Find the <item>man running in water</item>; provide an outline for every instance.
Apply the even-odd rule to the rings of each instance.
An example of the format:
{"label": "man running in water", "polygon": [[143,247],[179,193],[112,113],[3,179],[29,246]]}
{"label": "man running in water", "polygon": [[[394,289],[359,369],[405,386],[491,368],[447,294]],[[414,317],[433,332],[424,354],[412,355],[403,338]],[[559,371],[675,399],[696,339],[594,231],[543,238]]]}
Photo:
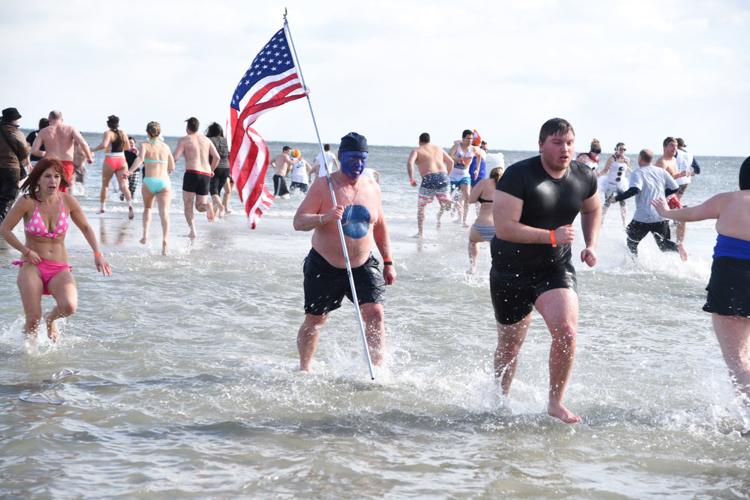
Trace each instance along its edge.
{"label": "man running in water", "polygon": [[692,182],[692,177],[696,174],[700,174],[700,166],[691,153],[687,151],[685,141],[680,137],[676,138],[677,148],[676,154],[677,172],[675,179],[679,187],[678,198],[681,200],[690,183]]}
{"label": "man running in water", "polygon": [[639,242],[651,231],[660,250],[677,252],[677,245],[670,240],[670,230],[668,221],[659,215],[656,210],[651,204],[653,200],[674,194],[678,191],[678,186],[674,179],[663,169],[650,165],[654,155],[649,149],[640,150],[638,161],[639,168],[630,176],[630,188],[626,191],[617,195],[614,200],[619,202],[636,195],[636,212],[626,230],[627,236],[627,245],[633,256],[637,255],[637,249]]}
{"label": "man running in water", "polygon": [[[74,147],[78,146],[86,157],[87,163],[92,164],[94,160],[93,155],[89,146],[80,133],[73,126],[63,123],[62,113],[58,111],[51,111],[48,116],[49,120],[49,126],[39,131],[31,149],[31,154],[38,157],[56,158],[62,162],[66,179],[69,185],[73,186],[75,169],[74,162]],[[64,192],[68,189],[61,185],[60,191]]]}
{"label": "man running in water", "polygon": [[[308,371],[317,348],[321,329],[327,319],[328,313],[340,307],[344,295],[353,300],[336,221],[341,220],[361,314],[365,325],[366,337],[373,363],[377,366],[382,365],[385,336],[383,305],[385,286],[396,282],[396,273],[390,251],[390,239],[382,208],[380,188],[376,182],[362,174],[367,163],[368,149],[366,138],[353,131],[342,138],[338,153],[341,169],[329,175],[339,205],[333,206],[326,178],[320,177],[315,180],[294,216],[293,225],[296,231],[313,231],[312,248],[304,262],[304,287],[305,319],[298,332],[297,341],[301,371]],[[383,270],[381,275],[378,262],[372,254],[373,241],[383,258]]]}
{"label": "man running in water", "polygon": [[274,191],[274,196],[289,197],[289,191],[286,184],[285,178],[292,167],[293,162],[290,156],[291,150],[292,150],[290,146],[284,146],[281,153],[274,158],[271,163],[274,173],[273,177]]}
{"label": "man running in water", "polygon": [[410,184],[416,188],[416,181],[413,175],[413,167],[416,162],[422,180],[419,191],[418,206],[418,230],[417,237],[423,237],[424,218],[426,205],[430,203],[437,197],[440,207],[437,217],[437,225],[439,229],[441,222],[441,217],[445,211],[450,210],[451,202],[449,195],[449,175],[453,168],[454,160],[440,147],[430,143],[430,135],[426,132],[419,135],[419,147],[411,151],[407,161],[407,172]]}
{"label": "man running in water", "polygon": [[184,153],[185,159],[185,171],[182,188],[183,192],[184,214],[190,230],[188,238],[196,238],[196,233],[194,219],[193,204],[198,212],[206,212],[209,221],[214,221],[214,213],[209,194],[210,180],[220,161],[219,154],[212,142],[204,135],[198,132],[199,122],[197,118],[191,116],[187,121],[186,129],[187,135],[179,141],[174,154],[175,163]]}
{"label": "man running in water", "polygon": [[507,397],[514,375],[519,353],[531,321],[533,307],[542,315],[552,336],[549,364],[550,376],[547,413],[567,423],[577,423],[582,419],[563,405],[563,398],[571,374],[575,355],[578,315],[578,301],[575,270],[571,262],[571,246],[575,233],[572,223],[580,212],[585,246],[579,257],[590,267],[596,264],[596,248],[601,221],[601,202],[598,195],[596,175],[589,167],[573,161],[575,136],[573,127],[565,119],[553,118],[543,124],[539,137],[540,155],[511,165],[497,183],[493,211],[496,234],[491,243],[493,261],[490,276],[490,286],[498,333],[498,344],[495,356],[495,375],[500,381],[503,395]]}
{"label": "man running in water", "polygon": [[[662,168],[668,172],[674,179],[678,179],[684,177],[685,173],[679,172],[676,156],[677,150],[677,140],[671,136],[664,139],[663,144],[663,155],[656,161],[655,166]],[[684,240],[686,229],[686,222],[677,222],[676,233],[676,243],[680,258],[685,262],[688,258],[688,254],[684,246]],[[675,196],[669,199],[671,208],[681,208],[681,203],[679,197]]]}

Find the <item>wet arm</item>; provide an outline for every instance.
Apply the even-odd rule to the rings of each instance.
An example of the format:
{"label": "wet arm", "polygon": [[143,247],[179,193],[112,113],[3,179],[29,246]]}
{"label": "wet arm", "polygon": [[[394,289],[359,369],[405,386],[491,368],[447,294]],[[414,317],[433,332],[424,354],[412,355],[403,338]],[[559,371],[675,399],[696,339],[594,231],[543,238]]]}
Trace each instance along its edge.
{"label": "wet arm", "polygon": [[586,247],[593,249],[597,247],[599,233],[601,226],[601,200],[597,191],[594,195],[583,201],[581,209],[581,222],[582,230]]}
{"label": "wet arm", "polygon": [[94,230],[93,229],[88,222],[79,203],[71,196],[66,196],[66,204],[70,207],[69,211],[71,219],[82,233],[89,244],[92,250],[95,254],[100,253],[100,251]]}
{"label": "wet arm", "polygon": [[41,150],[41,147],[43,147],[43,140],[41,134],[37,134],[37,135],[32,145],[31,150],[31,154],[37,157],[42,158],[46,155],[46,151]]}
{"label": "wet arm", "polygon": [[448,172],[449,176],[452,171],[455,164],[455,163],[452,157],[443,150],[443,160],[445,165],[447,169],[447,174]]}
{"label": "wet arm", "polygon": [[31,200],[23,197],[17,200],[0,225],[0,235],[9,245],[23,254],[24,256],[28,254],[29,250],[14,234],[13,230],[18,223],[22,220],[23,216],[29,209]]}
{"label": "wet arm", "polygon": [[88,163],[93,163],[94,157],[91,149],[86,141],[83,137],[78,130],[74,130],[73,136],[74,144],[84,151],[85,156]]}
{"label": "wet arm", "polygon": [[414,165],[417,155],[417,150],[412,150],[407,160],[407,173],[410,183],[415,181],[413,175]]}
{"label": "wet arm", "polygon": [[106,150],[106,149],[110,144],[110,136],[108,132],[103,133],[102,141],[97,146],[90,150],[93,152],[101,150]]}
{"label": "wet arm", "polygon": [[682,222],[688,222],[699,221],[709,219],[718,219],[723,205],[728,199],[727,193],[722,193],[712,197],[697,206],[671,210],[669,210],[664,199],[656,200],[652,203],[659,214],[663,217]]}
{"label": "wet arm", "polygon": [[315,180],[310,188],[308,193],[299,206],[293,219],[293,226],[296,231],[309,231],[321,226],[327,222],[326,218],[324,214],[319,213],[322,207],[322,197],[326,188],[327,179],[319,177]]}
{"label": "wet arm", "polygon": [[216,148],[211,140],[209,143],[210,146],[209,153],[211,160],[210,164],[212,172],[216,169],[220,161],[220,157]]}

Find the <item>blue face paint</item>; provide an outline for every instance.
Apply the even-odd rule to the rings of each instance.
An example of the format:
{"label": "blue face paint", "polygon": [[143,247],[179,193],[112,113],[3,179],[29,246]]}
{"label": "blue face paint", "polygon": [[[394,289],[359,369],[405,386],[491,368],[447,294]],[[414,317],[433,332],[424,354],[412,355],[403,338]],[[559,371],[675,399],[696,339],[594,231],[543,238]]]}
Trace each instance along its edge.
{"label": "blue face paint", "polygon": [[366,167],[368,154],[367,152],[353,151],[344,151],[339,153],[341,165],[341,169],[344,174],[355,179],[360,175]]}
{"label": "blue face paint", "polygon": [[371,216],[369,211],[365,206],[356,204],[346,206],[341,220],[343,232],[347,236],[354,239],[360,239],[366,236],[369,232],[370,222]]}

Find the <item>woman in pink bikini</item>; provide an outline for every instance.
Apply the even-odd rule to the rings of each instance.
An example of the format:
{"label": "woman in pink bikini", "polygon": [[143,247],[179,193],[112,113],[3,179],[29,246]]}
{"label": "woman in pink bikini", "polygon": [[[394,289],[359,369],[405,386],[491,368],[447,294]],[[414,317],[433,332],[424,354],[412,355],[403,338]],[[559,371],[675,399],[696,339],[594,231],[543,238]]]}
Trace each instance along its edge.
{"label": "woman in pink bikini", "polygon": [[[93,250],[96,268],[106,276],[111,276],[111,268],[100,252],[94,231],[89,225],[79,204],[72,195],[60,191],[61,186],[67,186],[62,163],[58,160],[44,158],[38,162],[21,186],[24,195],[18,199],[0,226],[0,234],[9,245],[21,252],[24,258],[13,262],[20,267],[17,281],[26,317],[24,333],[35,338],[41,318],[41,295],[53,295],[57,305],[44,316],[49,338],[54,342],[58,341],[59,333],[54,323],[57,319],[72,315],[77,307],[77,291],[64,242],[70,219],[78,226]],[[25,243],[21,242],[13,233],[13,228],[24,219]]]}
{"label": "woman in pink bikini", "polygon": [[128,135],[119,128],[119,117],[110,114],[107,121],[108,130],[104,132],[101,143],[92,149],[92,152],[105,150],[102,174],[102,185],[100,193],[100,214],[105,212],[105,205],[108,195],[109,185],[113,175],[117,177],[117,181],[127,203],[129,220],[134,218],[134,211],[128,183],[128,167],[124,151],[129,147]]}

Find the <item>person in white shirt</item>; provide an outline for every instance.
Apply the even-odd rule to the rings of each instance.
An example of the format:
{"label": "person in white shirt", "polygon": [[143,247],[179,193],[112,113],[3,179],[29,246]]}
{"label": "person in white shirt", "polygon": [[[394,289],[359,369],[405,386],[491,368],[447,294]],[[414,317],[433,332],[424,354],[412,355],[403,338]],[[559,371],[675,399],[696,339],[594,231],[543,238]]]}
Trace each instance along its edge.
{"label": "person in white shirt", "polygon": [[323,153],[318,154],[313,163],[313,171],[314,177],[323,176],[327,175],[325,171],[327,164],[328,171],[333,172],[339,168],[339,164],[338,160],[334,154],[330,152],[330,144],[324,144],[323,149]]}
{"label": "person in white shirt", "polygon": [[290,189],[291,193],[299,189],[302,193],[307,193],[310,181],[310,173],[313,172],[313,167],[303,158],[299,149],[295,149],[291,152],[292,162],[290,173],[291,182]]}

